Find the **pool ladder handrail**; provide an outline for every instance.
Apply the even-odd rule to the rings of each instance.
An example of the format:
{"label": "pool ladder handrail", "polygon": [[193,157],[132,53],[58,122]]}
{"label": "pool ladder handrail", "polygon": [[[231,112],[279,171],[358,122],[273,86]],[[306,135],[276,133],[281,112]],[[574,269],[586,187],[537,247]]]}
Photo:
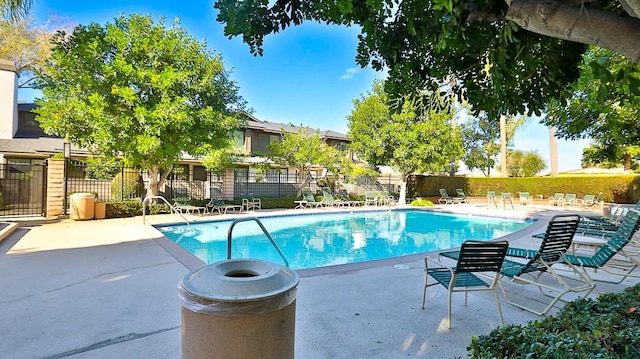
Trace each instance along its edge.
{"label": "pool ladder handrail", "polygon": [[142,203],[143,215],[143,224],[146,224],[146,208],[145,204],[147,200],[154,199],[160,199],[164,201],[169,207],[171,211],[177,214],[184,220],[188,227],[189,225],[190,227],[190,222],[184,216],[177,208],[169,203],[166,198],[165,198],[161,196],[147,196],[149,197],[145,197]]}
{"label": "pool ladder handrail", "polygon": [[260,220],[256,217],[248,217],[244,218],[240,218],[233,221],[228,231],[227,246],[227,259],[231,259],[232,239],[232,232],[234,228],[237,223],[251,221],[255,221],[269,240],[278,253],[285,263],[286,267],[289,267],[289,263],[284,254]]}

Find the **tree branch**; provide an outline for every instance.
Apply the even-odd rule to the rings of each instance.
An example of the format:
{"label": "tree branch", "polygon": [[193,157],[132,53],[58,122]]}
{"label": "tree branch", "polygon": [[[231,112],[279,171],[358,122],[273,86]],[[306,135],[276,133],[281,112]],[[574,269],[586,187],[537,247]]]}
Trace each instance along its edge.
{"label": "tree branch", "polygon": [[587,44],[592,44],[618,52],[634,63],[640,64],[640,19],[616,14],[595,9],[589,9],[582,7],[573,7],[551,0],[515,0],[511,4],[507,13],[507,19],[513,21],[523,28],[532,32],[551,37]]}
{"label": "tree branch", "polygon": [[629,15],[636,18],[640,18],[640,0],[618,0]]}

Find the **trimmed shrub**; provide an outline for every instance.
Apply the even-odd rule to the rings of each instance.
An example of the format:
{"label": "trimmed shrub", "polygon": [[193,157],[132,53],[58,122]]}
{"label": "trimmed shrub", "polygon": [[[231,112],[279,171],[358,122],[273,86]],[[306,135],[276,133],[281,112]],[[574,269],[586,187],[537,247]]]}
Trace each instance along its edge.
{"label": "trimmed shrub", "polygon": [[139,215],[142,215],[142,202],[138,200],[130,200],[126,201],[114,201],[106,202],[106,218],[112,218],[131,217]]}
{"label": "trimmed shrub", "polygon": [[412,206],[418,206],[422,207],[429,206],[434,206],[433,202],[429,200],[423,199],[415,199],[417,200],[413,200],[410,204]]}
{"label": "trimmed shrub", "polygon": [[582,176],[548,177],[459,177],[437,176],[413,176],[408,183],[407,193],[413,193],[415,197],[439,197],[438,189],[443,188],[450,193],[455,193],[455,188],[463,189],[468,196],[486,196],[487,191],[516,193],[521,191],[528,192],[536,198],[541,194],[545,199],[557,192],[564,193],[575,193],[579,199],[586,194],[596,194],[603,192],[602,200],[606,202],[625,203],[636,203],[640,198],[640,176],[632,175],[598,176]]}
{"label": "trimmed shrub", "polygon": [[111,195],[114,200],[125,200],[133,198],[140,198],[144,190],[144,182],[138,171],[130,169],[126,169],[116,174],[111,183]]}
{"label": "trimmed shrub", "polygon": [[640,313],[637,309],[640,305],[640,284],[628,288],[622,293],[603,294],[596,299],[578,299],[565,305],[556,316],[532,321],[525,325],[504,325],[494,329],[491,333],[472,338],[471,344],[467,349],[471,358],[534,358],[538,359],[565,358],[640,358]]}

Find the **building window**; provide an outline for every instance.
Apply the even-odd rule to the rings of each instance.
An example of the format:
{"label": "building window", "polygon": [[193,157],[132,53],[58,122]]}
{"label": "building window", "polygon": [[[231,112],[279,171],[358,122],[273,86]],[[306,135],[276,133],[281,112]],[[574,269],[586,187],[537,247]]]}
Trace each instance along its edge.
{"label": "building window", "polygon": [[257,149],[258,152],[264,152],[268,153],[269,151],[268,146],[271,144],[280,142],[280,135],[268,134],[262,133],[264,134],[259,134],[257,137],[258,140]]}
{"label": "building window", "polygon": [[234,145],[236,149],[244,150],[245,144],[245,135],[244,130],[237,130],[233,132],[233,137]]}
{"label": "building window", "polygon": [[234,171],[234,178],[235,182],[248,182],[249,169],[247,168],[236,168]]}
{"label": "building window", "polygon": [[207,181],[207,171],[205,167],[203,166],[194,166],[193,169],[193,180],[196,181]]}

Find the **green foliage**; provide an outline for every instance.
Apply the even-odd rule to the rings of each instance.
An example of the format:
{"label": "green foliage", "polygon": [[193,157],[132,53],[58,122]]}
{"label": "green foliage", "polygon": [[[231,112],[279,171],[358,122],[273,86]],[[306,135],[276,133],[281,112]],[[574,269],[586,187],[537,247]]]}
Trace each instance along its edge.
{"label": "green foliage", "polygon": [[166,178],[168,172],[160,176],[159,169],[170,169],[184,151],[194,156],[203,156],[214,150],[228,147],[239,124],[235,114],[244,107],[244,102],[238,94],[238,89],[225,68],[220,56],[207,48],[205,43],[196,41],[176,21],[167,29],[162,18],[157,23],[149,16],[132,15],[127,17],[121,15],[112,22],[102,25],[96,23],[76,27],[72,34],[58,32],[53,40],[55,47],[46,68],[39,75],[38,86],[43,90],[43,98],[38,100],[37,119],[46,133],[66,138],[77,146],[87,148],[105,157],[124,157],[125,165],[150,170],[150,189],[155,192]]}
{"label": "green foliage", "polygon": [[111,179],[115,176],[122,171],[123,163],[119,160],[115,158],[91,157],[86,159],[86,164],[85,171],[88,178],[93,179]]}
{"label": "green foliage", "polygon": [[[407,102],[400,113],[392,113],[387,105],[388,97],[381,82],[374,82],[373,88],[359,99],[354,101],[354,109],[348,118],[349,124],[349,132],[348,136],[351,141],[351,149],[358,157],[373,166],[388,165],[399,171],[405,179],[410,173],[421,172],[440,172],[448,167],[452,159],[458,158],[462,153],[462,140],[457,128],[453,126],[453,114],[450,107],[445,105],[441,106],[436,104],[427,112],[422,115],[417,114]],[[401,194],[401,202],[405,194]]]}
{"label": "green foliage", "polygon": [[592,155],[600,161],[623,162],[626,170],[630,169],[631,158],[640,154],[640,148],[637,144],[640,140],[640,128],[637,123],[640,116],[640,65],[634,64],[617,54],[607,50],[591,47],[580,64],[581,76],[571,87],[568,100],[552,101],[549,107],[549,115],[543,120],[546,124],[556,126],[557,135],[562,138],[570,139],[591,138],[595,144]]}
{"label": "green foliage", "polygon": [[148,206],[147,213],[152,215],[159,214],[167,213],[171,213],[171,211],[169,207],[166,203],[149,203]]}
{"label": "green foliage", "polygon": [[438,188],[444,188],[450,193],[455,193],[456,188],[463,189],[468,196],[475,196],[484,197],[488,191],[507,192],[514,194],[520,191],[529,193],[535,197],[542,195],[545,199],[557,192],[566,193],[575,193],[579,199],[586,194],[596,194],[603,192],[602,200],[606,202],[625,203],[636,203],[640,198],[640,176],[630,175],[602,176],[584,176],[550,177],[512,177],[508,178],[462,177],[428,176],[413,176],[409,183],[411,188],[407,189],[409,193],[413,193],[415,197],[439,197]]}
{"label": "green foliage", "polygon": [[524,325],[504,325],[494,329],[491,333],[473,338],[468,349],[471,358],[535,358],[539,359],[572,358],[640,358],[640,313],[637,309],[640,305],[640,284],[626,289],[621,293],[604,294],[596,299],[579,299],[566,304],[555,316],[532,321]]}
{"label": "green foliage", "polygon": [[131,198],[140,198],[144,192],[144,182],[139,172],[132,169],[125,169],[124,171],[118,172],[113,179],[111,185],[111,192],[112,198],[123,200]]}
{"label": "green foliage", "polygon": [[507,156],[507,169],[510,177],[533,177],[546,168],[546,164],[540,155],[535,151],[530,151],[526,152],[520,150],[510,151]]}
{"label": "green foliage", "polygon": [[[312,166],[317,165],[321,165],[334,173],[338,173],[342,163],[348,160],[343,152],[327,144],[321,137],[318,130],[313,132],[307,128],[301,128],[295,133],[283,132],[280,142],[270,144],[268,147],[269,151],[267,163],[271,162],[281,165],[294,167],[302,175],[308,175]],[[302,186],[304,187],[310,178],[307,176]]]}
{"label": "green foliage", "polygon": [[424,207],[434,206],[433,202],[429,200],[423,199],[414,199],[410,204],[411,206],[415,206]]}
{"label": "green foliage", "polygon": [[135,216],[142,215],[142,202],[138,200],[129,200],[125,201],[112,201],[106,202],[106,218],[114,218],[131,217]]}
{"label": "green foliage", "polygon": [[[400,2],[376,0],[362,2],[315,0],[269,2],[260,0],[237,1],[233,0],[216,0],[214,7],[219,10],[217,20],[225,24],[225,36],[241,36],[252,53],[261,55],[264,36],[308,20],[334,25],[353,25],[360,29],[356,60],[362,67],[370,65],[374,70],[387,70],[390,78],[384,87],[394,101],[396,110],[401,110],[407,95],[418,97],[422,90],[439,91],[444,81],[450,84],[450,94],[466,99],[472,106],[474,112],[486,111],[491,119],[497,119],[499,114],[537,112],[541,111],[549,98],[559,95],[579,74],[577,66],[586,45],[564,41],[523,30],[507,17],[510,4],[521,4],[516,2],[438,0],[431,2],[413,0]],[[536,18],[536,13],[519,13],[513,19]],[[563,30],[558,28],[558,35],[566,36]]]}

